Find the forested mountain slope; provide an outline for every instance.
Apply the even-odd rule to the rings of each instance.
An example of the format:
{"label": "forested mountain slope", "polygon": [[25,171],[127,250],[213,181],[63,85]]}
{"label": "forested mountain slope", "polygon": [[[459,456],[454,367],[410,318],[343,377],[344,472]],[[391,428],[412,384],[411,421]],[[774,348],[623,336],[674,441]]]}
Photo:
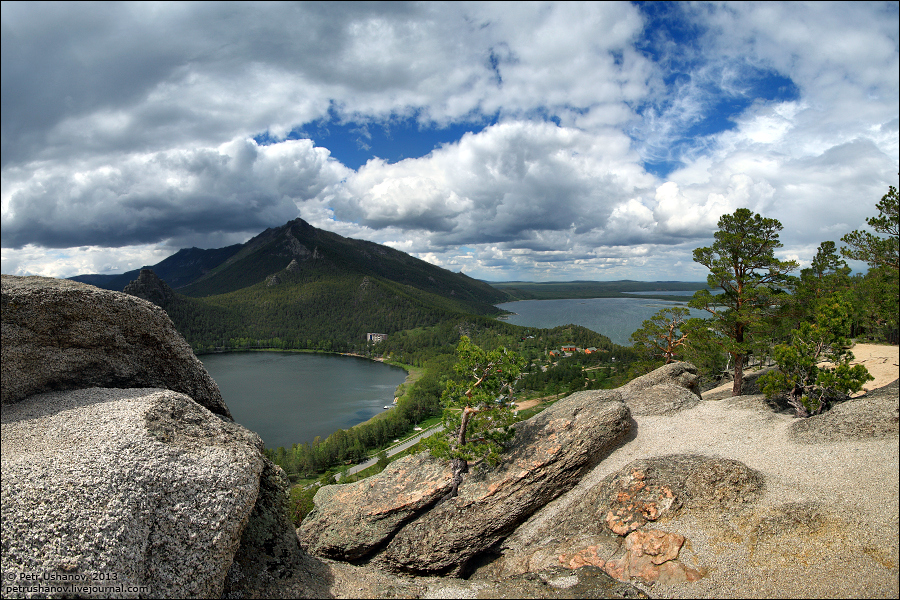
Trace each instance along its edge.
{"label": "forested mountain slope", "polygon": [[350,276],[372,276],[465,303],[469,310],[481,314],[496,313],[493,304],[508,300],[509,296],[485,283],[435,266],[397,250],[371,242],[348,238],[313,227],[301,219],[296,219],[280,227],[268,229],[244,244],[240,251],[190,285],[180,290],[181,294],[198,297],[227,293],[251,286],[284,269],[296,260],[291,272],[303,274],[307,279]]}
{"label": "forested mountain slope", "polygon": [[[512,299],[508,294],[463,274],[451,272],[384,245],[348,238],[316,228],[299,218],[279,227],[267,229],[244,244],[209,250],[195,248],[185,249],[148,268],[183,296],[206,297],[232,293],[268,281],[274,275],[284,280],[288,286],[313,283],[328,286],[344,280],[360,285],[363,277],[370,277],[372,282],[392,283],[398,285],[398,293],[415,296],[425,303],[437,303],[441,310],[459,311],[480,314],[498,314],[493,305]],[[79,275],[71,279],[120,292],[130,282],[138,278],[139,269],[120,275]]]}
{"label": "forested mountain slope", "polygon": [[367,332],[391,333],[414,328],[431,326],[472,312],[473,303],[446,297],[379,277],[329,270],[306,270],[285,268],[259,283],[231,292],[198,298],[178,296],[165,307],[176,326],[197,351],[221,347],[248,347],[257,346],[344,351],[365,347]]}

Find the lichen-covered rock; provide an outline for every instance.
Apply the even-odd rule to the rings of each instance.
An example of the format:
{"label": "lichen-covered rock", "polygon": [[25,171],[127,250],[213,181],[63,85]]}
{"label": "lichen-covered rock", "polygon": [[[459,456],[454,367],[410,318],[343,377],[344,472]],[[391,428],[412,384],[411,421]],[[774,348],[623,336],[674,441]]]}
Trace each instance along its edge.
{"label": "lichen-covered rock", "polygon": [[634,380],[616,390],[628,406],[634,416],[667,415],[696,406],[700,400],[699,374],[696,367],[687,362],[675,362],[666,365]]}
{"label": "lichen-covered rock", "polygon": [[184,393],[213,412],[230,420],[230,414],[215,383],[162,309],[147,301],[127,294],[105,290],[73,281],[39,277],[18,277],[2,275],[2,404],[17,402],[33,394],[50,391],[96,387],[119,388],[162,388]]}
{"label": "lichen-covered rock", "polygon": [[220,597],[224,588],[224,581],[257,500],[263,466],[262,443],[258,436],[238,425],[221,419],[183,394],[166,390],[93,388],[41,394],[2,408],[2,572],[11,573],[115,574],[117,585],[149,586],[149,597]]}
{"label": "lichen-covered rock", "polygon": [[426,454],[405,457],[390,464],[379,474],[355,483],[324,486],[314,496],[315,509],[304,519],[299,532],[301,543],[309,552],[322,557],[351,561],[367,556],[386,541],[404,524],[448,493],[452,474],[449,465]]}
{"label": "lichen-covered rock", "polygon": [[617,535],[625,535],[651,521],[656,521],[665,516],[674,516],[681,507],[700,510],[722,510],[751,503],[761,496],[764,486],[764,477],[759,473],[736,460],[688,454],[680,454],[637,460],[607,478],[582,498],[572,515],[575,520],[570,526],[576,528],[580,519],[596,514],[604,525]]}
{"label": "lichen-covered rock", "polygon": [[619,444],[632,427],[627,409],[612,391],[575,393],[532,418],[516,425],[516,434],[504,462],[497,467],[475,466],[460,487],[458,497],[444,499],[450,489],[451,471],[450,466],[425,454],[398,460],[378,475],[360,482],[322,488],[315,497],[316,509],[304,520],[300,533],[303,545],[319,556],[349,560],[368,558],[377,553],[376,562],[389,569],[420,573],[459,572],[471,558],[491,547],[540,507],[576,484],[582,473]]}
{"label": "lichen-covered rock", "polygon": [[522,528],[502,543],[501,556],[493,570],[504,576],[546,567],[550,564],[569,567],[588,555],[595,566],[612,558],[619,550],[622,538],[652,522],[673,517],[684,509],[718,514],[750,505],[762,495],[765,480],[760,473],[735,460],[687,454],[680,454],[637,460],[590,487],[570,492],[575,495],[564,511],[554,513],[552,519],[539,513],[535,519],[541,526]]}

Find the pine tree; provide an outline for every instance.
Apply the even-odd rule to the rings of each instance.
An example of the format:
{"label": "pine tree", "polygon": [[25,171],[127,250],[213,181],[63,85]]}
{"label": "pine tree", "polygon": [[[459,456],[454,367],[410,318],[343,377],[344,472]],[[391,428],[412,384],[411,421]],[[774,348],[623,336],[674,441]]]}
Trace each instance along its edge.
{"label": "pine tree", "polygon": [[514,407],[513,386],[518,379],[525,362],[519,354],[502,347],[486,352],[471,342],[467,336],[463,336],[458,344],[455,371],[461,378],[448,380],[443,393],[445,433],[428,437],[424,443],[435,457],[449,459],[453,469],[453,481],[449,497],[455,497],[464,474],[468,472],[468,462],[483,459],[490,464],[497,464],[506,443],[513,437]]}
{"label": "pine tree", "polygon": [[734,372],[733,396],[741,395],[744,359],[751,352],[758,327],[783,300],[785,294],[779,287],[789,282],[788,273],[799,266],[795,261],[782,261],[774,257],[774,251],[782,246],[778,239],[778,233],[783,227],[779,221],[763,217],[742,207],[730,215],[723,215],[718,222],[719,229],[714,235],[716,241],[712,246],[694,249],[694,261],[707,267],[711,272],[707,280],[709,288],[722,288],[723,294],[714,296],[706,289],[695,293],[690,303],[691,307],[709,312],[713,317],[706,319],[708,327],[719,334],[718,341],[733,360]]}

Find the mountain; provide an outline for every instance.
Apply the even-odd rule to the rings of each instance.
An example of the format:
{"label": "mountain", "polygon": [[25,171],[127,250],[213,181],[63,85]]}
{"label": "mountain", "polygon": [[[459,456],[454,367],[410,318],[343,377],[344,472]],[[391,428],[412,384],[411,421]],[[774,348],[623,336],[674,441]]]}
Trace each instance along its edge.
{"label": "mountain", "polygon": [[[372,242],[348,238],[316,228],[299,218],[279,227],[267,229],[247,242],[223,248],[206,250],[197,248],[183,249],[153,266],[145,266],[180,294],[195,297],[203,297],[229,293],[252,286],[283,270],[293,261],[292,272],[303,272],[306,278],[352,274],[379,277],[457,302],[468,311],[479,314],[496,313],[492,305],[510,300],[510,296],[486,283],[436,266],[389,247]],[[87,274],[75,276],[69,279],[120,292],[140,275],[139,269],[118,275]]]}
{"label": "mountain", "polygon": [[349,238],[317,228],[298,218],[280,227],[268,229],[247,242],[236,252],[217,266],[179,290],[182,295],[198,297],[230,293],[262,282],[295,262],[292,272],[301,273],[307,278],[352,274],[380,278],[463,303],[476,313],[495,312],[493,305],[510,299],[508,294],[463,274],[451,272],[389,247],[371,242]]}
{"label": "mountain", "polygon": [[316,228],[299,218],[279,227],[267,229],[244,244],[215,250],[185,249],[151,267],[117,276],[83,275],[72,279],[106,288],[122,290],[151,300],[166,309],[181,334],[199,351],[225,347],[268,347],[349,350],[365,346],[367,332],[390,333],[430,326],[469,315],[496,315],[500,312],[494,305],[512,299],[507,293],[465,275],[448,271],[384,245],[345,237]]}
{"label": "mountain", "polygon": [[[152,266],[146,266],[141,269],[150,269],[171,287],[177,289],[196,280],[243,248],[241,244],[236,244],[225,248],[204,250],[197,248],[181,249],[175,254]],[[71,277],[72,280],[90,284],[100,288],[116,291],[123,291],[126,285],[139,277],[141,268],[121,274],[113,275],[87,274]]]}

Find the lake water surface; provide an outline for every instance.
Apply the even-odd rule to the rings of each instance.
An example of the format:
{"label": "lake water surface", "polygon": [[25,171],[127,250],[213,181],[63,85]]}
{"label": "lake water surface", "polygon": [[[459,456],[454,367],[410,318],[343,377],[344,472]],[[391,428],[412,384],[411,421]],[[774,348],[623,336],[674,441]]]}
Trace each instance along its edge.
{"label": "lake water surface", "polygon": [[345,429],[364,421],[384,410],[383,406],[392,404],[394,391],[407,377],[403,369],[361,358],[323,354],[276,352],[237,352],[218,354],[207,354],[199,357],[217,384],[236,422],[259,434],[268,448],[289,447],[295,443],[311,442],[317,435],[324,439],[338,429]]}
{"label": "lake water surface", "polygon": [[[269,448],[308,442],[319,436],[323,439],[338,429],[346,429],[384,411],[384,405],[391,405],[396,387],[405,380],[406,372],[399,368],[361,358],[323,354],[276,352],[237,352],[201,355],[200,359],[220,388],[224,400],[237,422],[258,433]],[[680,305],[676,302],[636,297],[551,300],[530,300],[500,304],[499,307],[518,314],[508,316],[507,322],[530,327],[547,328],[574,323],[605,335],[617,344],[630,345],[630,334],[662,308]],[[691,311],[697,316],[704,316],[700,311]]]}
{"label": "lake water surface", "polygon": [[[650,318],[661,309],[685,304],[677,302],[636,297],[626,298],[566,299],[552,300],[528,300],[499,304],[499,308],[516,313],[505,318],[507,322],[528,327],[549,328],[569,324],[581,325],[608,337],[616,344],[631,346],[630,335],[642,326],[643,321]],[[692,310],[692,316],[702,317],[705,313],[701,311]],[[694,292],[675,292],[681,295],[690,295]]]}

